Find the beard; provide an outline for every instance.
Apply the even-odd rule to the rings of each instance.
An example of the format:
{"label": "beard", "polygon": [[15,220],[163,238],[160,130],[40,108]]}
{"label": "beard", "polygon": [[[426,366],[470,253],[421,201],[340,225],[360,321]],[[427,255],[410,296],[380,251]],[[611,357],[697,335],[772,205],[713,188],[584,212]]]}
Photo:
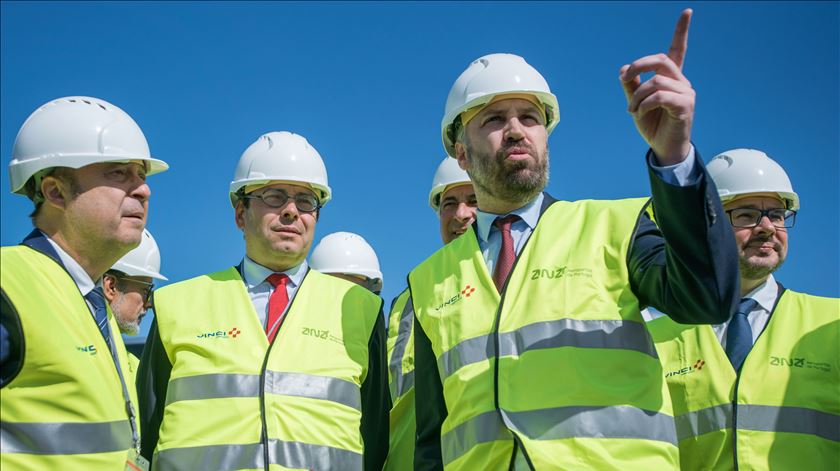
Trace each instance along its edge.
{"label": "beard", "polygon": [[121,295],[111,307],[118,325],[120,332],[127,335],[134,336],[138,334],[140,329],[140,325],[143,315],[141,314],[135,317],[134,320],[129,320],[128,316],[122,315],[123,307],[124,295]]}
{"label": "beard", "polygon": [[767,257],[750,257],[745,254],[746,245],[752,242],[767,240],[760,238],[752,238],[741,249],[739,260],[739,266],[740,274],[743,279],[754,280],[760,280],[765,278],[777,270],[783,265],[785,258],[782,254],[781,248],[776,244],[777,263],[773,264]]}
{"label": "beard", "polygon": [[[493,155],[482,154],[471,147],[469,143],[465,142],[466,156],[470,169],[468,173],[474,185],[483,192],[497,199],[512,203],[525,203],[533,198],[545,188],[548,182],[549,170],[549,157],[547,148],[540,156],[532,146],[521,143],[514,143],[501,148]],[[533,159],[518,161],[507,161],[508,150],[514,147],[525,150]]]}

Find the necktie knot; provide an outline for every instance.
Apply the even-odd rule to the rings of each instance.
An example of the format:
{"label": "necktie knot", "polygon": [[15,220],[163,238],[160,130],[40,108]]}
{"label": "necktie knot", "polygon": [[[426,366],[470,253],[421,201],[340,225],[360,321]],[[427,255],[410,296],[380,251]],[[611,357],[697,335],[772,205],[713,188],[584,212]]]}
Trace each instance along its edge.
{"label": "necktie knot", "polygon": [[281,286],[285,287],[289,279],[288,275],[279,273],[274,273],[270,275],[265,279],[271,284],[271,286],[274,288]]}
{"label": "necktie knot", "polygon": [[511,213],[510,215],[497,217],[492,224],[501,231],[505,232],[509,232],[512,224],[521,218],[517,215]]}
{"label": "necktie knot", "polygon": [[758,304],[757,300],[750,298],[743,298],[739,303],[736,313],[736,315],[742,315],[747,316]]}

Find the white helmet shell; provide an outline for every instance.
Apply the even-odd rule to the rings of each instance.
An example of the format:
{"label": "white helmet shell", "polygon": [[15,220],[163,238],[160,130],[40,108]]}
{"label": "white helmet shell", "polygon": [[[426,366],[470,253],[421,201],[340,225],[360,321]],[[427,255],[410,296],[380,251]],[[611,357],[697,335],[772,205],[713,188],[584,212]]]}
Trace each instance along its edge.
{"label": "white helmet shell", "polygon": [[362,236],[348,232],[336,232],[324,236],[313,250],[310,257],[310,266],[314,269],[323,273],[338,273],[364,276],[370,279],[377,279],[381,281],[383,277],[380,268],[379,262],[375,252]]}
{"label": "white helmet shell", "polygon": [[534,95],[545,107],[547,121],[546,126],[547,133],[550,134],[559,121],[559,105],[556,97],[551,91],[544,77],[521,57],[513,54],[497,53],[484,56],[472,62],[468,68],[460,75],[451,88],[446,103],[445,112],[441,125],[442,140],[448,156],[455,157],[453,125],[457,117],[466,110],[489,103],[496,96],[505,94],[520,93]]}
{"label": "white helmet shell", "polygon": [[142,237],[139,245],[116,262],[111,269],[119,271],[131,276],[142,276],[149,277],[166,281],[168,279],[160,273],[161,257],[157,243],[148,230],[144,229]]}
{"label": "white helmet shell", "polygon": [[437,212],[440,208],[440,199],[442,194],[450,187],[454,185],[465,184],[472,184],[469,175],[459,165],[457,160],[449,157],[444,157],[443,161],[438,166],[433,179],[431,189],[429,195],[429,205]]}
{"label": "white helmet shell", "polygon": [[304,137],[290,132],[269,132],[261,136],[245,150],[238,163],[233,180],[230,184],[230,200],[235,208],[238,200],[237,192],[247,185],[267,183],[275,181],[306,185],[313,189],[322,205],[327,203],[331,198],[331,190],[328,184],[327,172],[320,154],[308,142]]}
{"label": "white helmet shell", "polygon": [[799,197],[792,187],[791,181],[782,167],[763,152],[751,149],[736,149],[727,151],[716,156],[707,164],[707,170],[717,186],[719,195],[723,203],[737,196],[756,193],[776,193],[785,203],[788,209],[798,210],[800,206]]}
{"label": "white helmet shell", "polygon": [[91,97],[75,96],[56,99],[42,106],[30,115],[19,131],[14,144],[13,157],[9,165],[11,188],[14,193],[26,194],[25,187],[28,180],[41,171],[56,167],[80,168],[94,163],[139,160],[146,162],[146,174],[150,175],[167,170],[169,164],[151,157],[148,144],[142,131],[132,118],[121,109],[103,100]]}

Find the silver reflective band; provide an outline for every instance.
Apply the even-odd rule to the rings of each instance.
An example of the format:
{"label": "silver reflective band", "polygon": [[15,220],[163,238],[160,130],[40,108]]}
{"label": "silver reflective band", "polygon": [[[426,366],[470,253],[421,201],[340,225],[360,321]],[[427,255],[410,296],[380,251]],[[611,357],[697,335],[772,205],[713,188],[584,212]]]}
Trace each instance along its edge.
{"label": "silver reflective band", "polygon": [[489,442],[505,440],[513,441],[513,435],[503,424],[498,411],[492,410],[478,415],[471,418],[441,436],[441,453],[444,465],[451,463],[476,446]]}
{"label": "silver reflective band", "polygon": [[255,444],[229,445],[217,445],[168,449],[158,452],[154,456],[153,468],[157,470],[179,470],[188,471],[209,469],[218,470],[258,469],[264,468],[264,449],[261,443]]}
{"label": "silver reflective band", "polygon": [[348,450],[322,445],[316,445],[297,442],[286,442],[278,440],[269,440],[269,463],[291,468],[298,468],[314,470],[339,470],[362,469],[363,465],[363,455]]}
{"label": "silver reflective band", "polygon": [[271,394],[303,397],[326,400],[344,405],[361,411],[361,396],[360,387],[354,383],[340,379],[331,377],[298,373],[267,371],[265,392]]}
{"label": "silver reflective band", "polygon": [[840,442],[840,416],[812,409],[797,407],[778,407],[759,405],[745,405],[739,404],[737,410],[737,426],[739,430],[746,430],[808,434],[813,435],[836,442]]}
{"label": "silver reflective band", "polygon": [[[340,379],[316,375],[266,371],[266,392],[279,395],[297,396],[328,400],[361,410],[360,388],[353,383]],[[166,401],[167,405],[178,401],[241,397],[259,398],[260,375],[243,374],[209,374],[177,378],[170,380]]]}
{"label": "silver reflective band", "polygon": [[93,423],[28,423],[0,421],[0,448],[3,453],[19,453],[43,455],[65,455],[103,453],[122,451],[127,451],[132,448],[132,432],[128,420]]}
{"label": "silver reflective band", "polygon": [[639,439],[665,442],[677,446],[677,440],[673,417],[663,413],[645,410],[629,406],[572,406],[517,412],[501,411],[506,422],[517,432],[534,440],[550,440],[570,438],[616,438]]}
{"label": "silver reflective band", "polygon": [[406,393],[413,385],[413,371],[403,375],[402,363],[407,347],[408,342],[412,331],[414,320],[414,314],[412,302],[412,298],[409,296],[400,316],[396,341],[389,364],[389,369],[391,374],[392,380],[389,386],[392,402]]}
{"label": "silver reflective band", "polygon": [[[218,445],[169,449],[158,452],[155,456],[154,469],[163,470],[180,470],[189,471],[203,469],[223,470],[260,469],[264,467],[264,450],[262,444],[227,445]],[[272,439],[269,442],[269,463],[290,468],[315,469],[319,470],[334,469],[361,469],[363,464],[362,454],[323,445],[316,445],[297,442],[288,442]]]}
{"label": "silver reflective band", "polygon": [[243,374],[208,374],[170,379],[166,397],[166,405],[179,401],[237,397],[259,397],[260,376]]}
{"label": "silver reflective band", "polygon": [[725,429],[732,427],[732,404],[723,404],[679,415],[675,417],[677,436],[680,441],[708,433]]}
{"label": "silver reflective band", "polygon": [[[636,351],[658,359],[655,349],[644,325],[637,322],[621,320],[593,320],[559,319],[552,321],[540,322],[524,326],[514,331],[499,333],[500,356],[522,356],[526,351],[567,347],[617,349]],[[463,341],[440,356],[438,366],[443,380],[464,366],[493,358],[495,349],[492,335],[488,334]]]}

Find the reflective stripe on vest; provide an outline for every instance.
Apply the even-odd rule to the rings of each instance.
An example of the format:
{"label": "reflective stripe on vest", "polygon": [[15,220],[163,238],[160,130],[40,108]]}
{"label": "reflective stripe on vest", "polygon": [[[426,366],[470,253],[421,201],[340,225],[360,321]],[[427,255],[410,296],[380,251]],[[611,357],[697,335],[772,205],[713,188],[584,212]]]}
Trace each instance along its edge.
{"label": "reflective stripe on vest", "polygon": [[[156,456],[156,466],[165,469],[179,470],[210,469],[248,469],[263,468],[264,452],[262,443],[239,445],[218,445],[171,449],[159,452]],[[286,442],[269,439],[269,463],[289,468],[306,469],[361,469],[363,464],[363,455],[332,447],[294,442]],[[190,463],[186,467],[182,463]]]}
{"label": "reflective stripe on vest", "polygon": [[391,380],[389,385],[392,401],[406,393],[406,391],[414,386],[414,370],[404,374],[402,364],[410,336],[412,331],[414,320],[414,315],[412,302],[409,296],[400,316],[396,341],[389,364],[389,368],[391,375]]}
{"label": "reflective stripe on vest", "polygon": [[[738,414],[737,425],[739,430],[746,430],[809,434],[840,443],[840,416],[806,408],[796,407],[780,407],[740,404],[738,408]],[[680,415],[676,417],[678,436],[680,440],[691,438],[707,433],[732,427],[732,407],[730,403]]]}
{"label": "reflective stripe on vest", "polygon": [[[265,392],[278,395],[295,396],[326,400],[345,405],[361,411],[361,400],[358,387],[354,384],[337,378],[299,373],[266,371],[266,385]],[[232,397],[259,397],[260,375],[232,374],[211,374],[178,378],[171,381],[167,393],[166,404],[187,400],[214,399]]]}
{"label": "reflective stripe on vest", "polygon": [[[625,438],[655,440],[677,445],[677,438],[673,426],[673,418],[665,414],[624,406],[602,407],[583,407],[579,406],[518,412],[500,411],[514,429],[535,440],[547,440],[573,438]],[[460,425],[442,436],[442,453],[445,464],[453,461],[473,447],[479,444],[497,440],[514,439],[500,418],[499,411],[490,411],[479,415]]]}
{"label": "reflective stripe on vest", "polygon": [[40,423],[0,422],[0,447],[3,453],[23,453],[41,455],[64,455],[102,453],[126,451],[126,443],[131,443],[132,437],[130,423],[126,420],[112,422],[96,423]]}
{"label": "reflective stripe on vest", "polygon": [[[632,350],[657,358],[655,350],[647,335],[645,326],[637,322],[617,320],[590,320],[560,319],[555,321],[541,322],[525,326],[512,332],[499,333],[500,356],[520,356],[526,352],[532,350],[567,347],[590,348],[604,348]],[[448,351],[444,352],[438,360],[438,368],[441,375],[441,379],[445,379],[464,366],[494,357],[494,342],[492,333],[463,341]]]}

